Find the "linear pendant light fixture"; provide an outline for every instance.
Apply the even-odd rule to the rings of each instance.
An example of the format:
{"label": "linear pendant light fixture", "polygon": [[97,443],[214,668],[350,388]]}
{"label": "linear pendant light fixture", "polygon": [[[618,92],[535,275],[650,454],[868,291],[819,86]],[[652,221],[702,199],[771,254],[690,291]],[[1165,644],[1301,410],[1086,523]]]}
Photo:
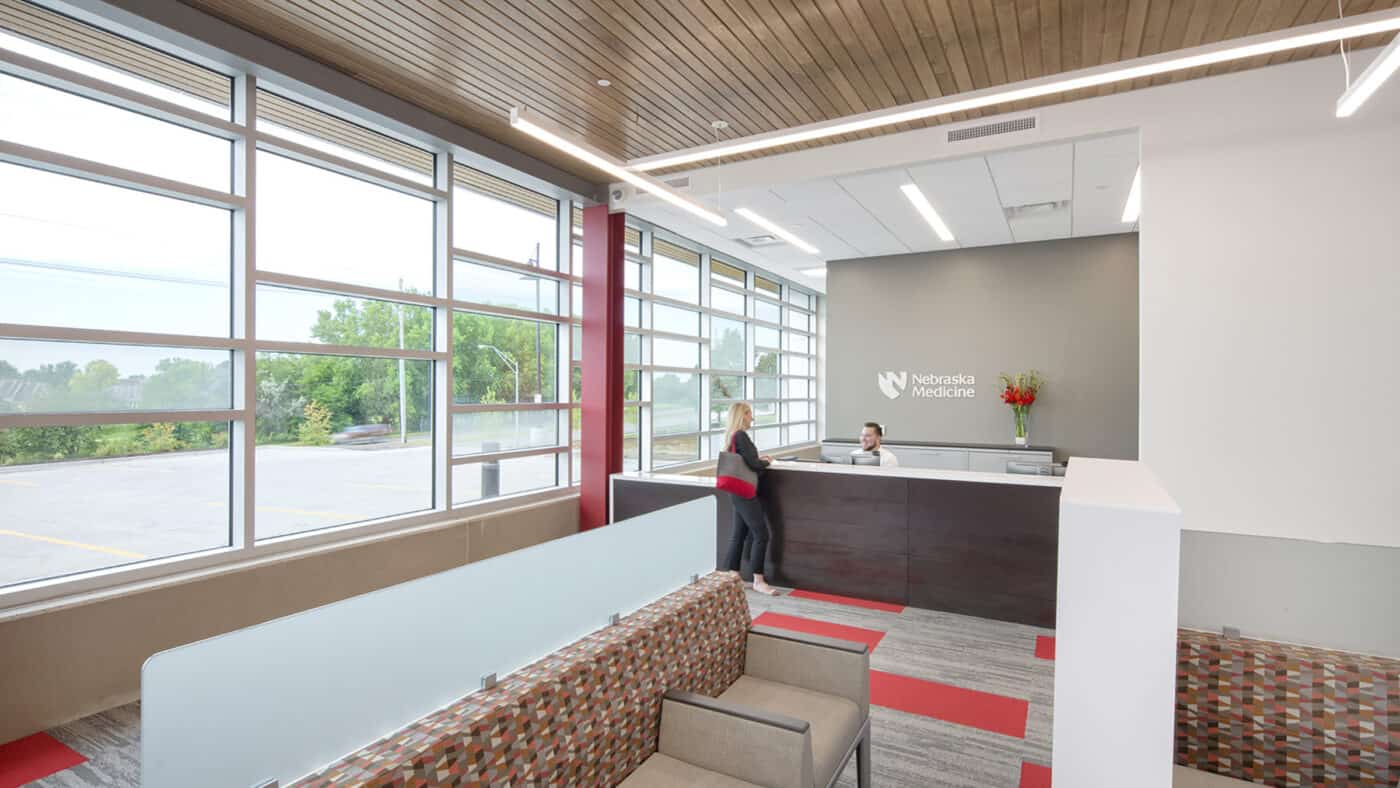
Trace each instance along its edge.
{"label": "linear pendant light fixture", "polygon": [[796,247],[809,254],[819,254],[818,249],[780,226],[744,207],[734,208],[734,213],[744,218],[763,229],[770,232]]}
{"label": "linear pendant light fixture", "polygon": [[1400,68],[1400,36],[1397,36],[1377,57],[1359,77],[1356,81],[1352,83],[1338,100],[1336,107],[1336,117],[1341,118],[1349,117],[1393,74]]}
{"label": "linear pendant light fixture", "polygon": [[1336,42],[1347,39],[1400,30],[1400,11],[1392,9],[1252,36],[1099,66],[840,118],[639,159],[628,162],[630,169],[641,171],[680,166],[719,157],[735,155],[945,115],[1221,63]]}
{"label": "linear pendant light fixture", "polygon": [[1139,165],[1134,176],[1121,218],[1121,222],[1131,224],[1137,222],[1140,216],[1141,204],[1141,165]]}
{"label": "linear pendant light fixture", "polygon": [[546,122],[535,117],[523,107],[516,107],[511,109],[510,122],[512,127],[642,190],[652,194],[670,204],[718,226],[725,227],[728,223],[724,217],[678,194],[654,178],[628,170],[623,162],[586,145],[569,139],[566,133],[549,127]]}
{"label": "linear pendant light fixture", "polygon": [[913,183],[908,183],[900,187],[905,196],[913,205],[917,211],[932,228],[941,240],[945,242],[951,242],[955,239],[952,233],[922,192],[918,185]]}

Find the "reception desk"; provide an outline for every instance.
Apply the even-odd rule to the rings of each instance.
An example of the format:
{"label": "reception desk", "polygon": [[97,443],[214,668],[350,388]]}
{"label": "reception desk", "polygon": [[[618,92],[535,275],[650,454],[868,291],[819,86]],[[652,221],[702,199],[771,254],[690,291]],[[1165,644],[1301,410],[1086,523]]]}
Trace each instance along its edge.
{"label": "reception desk", "polygon": [[[851,466],[779,461],[765,475],[765,500],[773,530],[765,576],[779,585],[1053,628],[1055,617],[1060,478],[917,468]],[[729,496],[715,490],[713,477],[632,472],[612,476],[613,520],[625,519],[701,496],[716,496],[718,504],[715,547],[717,566],[723,559],[732,524]]]}

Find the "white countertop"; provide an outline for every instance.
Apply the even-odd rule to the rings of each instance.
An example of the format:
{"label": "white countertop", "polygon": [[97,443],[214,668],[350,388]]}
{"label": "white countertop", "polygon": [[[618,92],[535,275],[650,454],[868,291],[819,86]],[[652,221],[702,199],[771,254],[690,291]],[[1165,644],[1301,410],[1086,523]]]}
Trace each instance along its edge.
{"label": "white countertop", "polygon": [[1140,462],[1091,458],[1078,458],[1069,464],[1061,503],[1121,509],[1130,509],[1161,512],[1180,513],[1179,507],[1152,472]]}
{"label": "white countertop", "polygon": [[[799,472],[939,480],[1028,486],[1061,487],[1065,480],[1061,477],[903,467],[863,466],[777,460],[770,466],[770,470]],[[640,481],[649,481],[703,487],[714,487],[714,477],[652,472],[623,472],[612,477]]]}

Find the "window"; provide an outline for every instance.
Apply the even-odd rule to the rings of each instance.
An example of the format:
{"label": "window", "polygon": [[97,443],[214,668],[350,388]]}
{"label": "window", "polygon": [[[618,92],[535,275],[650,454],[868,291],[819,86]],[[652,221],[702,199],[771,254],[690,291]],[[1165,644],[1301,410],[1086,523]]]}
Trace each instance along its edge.
{"label": "window", "polygon": [[760,298],[754,298],[754,316],[758,319],[767,322],[777,324],[781,324],[781,310],[779,306],[773,303]]}
{"label": "window", "polygon": [[711,308],[737,315],[746,315],[746,296],[721,287],[711,287]]}
{"label": "window", "polygon": [[[557,315],[559,307],[559,282],[554,279],[531,275],[523,272],[458,260],[454,265],[454,299],[487,305],[499,306]],[[582,314],[581,287],[574,287],[578,302],[576,314]]]}
{"label": "window", "polygon": [[558,466],[554,454],[543,454],[532,456],[487,460],[453,466],[454,506],[497,497],[553,487],[559,484]]}
{"label": "window", "polygon": [[652,308],[652,328],[657,331],[694,336],[699,336],[700,316],[698,312],[673,307],[661,304],[654,304]]}
{"label": "window", "polygon": [[93,412],[211,410],[232,408],[231,350],[159,347],[50,341],[0,340],[0,413],[72,413]]}
{"label": "window", "polygon": [[811,295],[789,288],[787,298],[788,303],[806,310],[811,310]]}
{"label": "window", "polygon": [[557,324],[463,312],[454,314],[453,388],[455,401],[462,404],[482,404],[557,403],[556,380],[556,358]]}
{"label": "window", "polygon": [[268,91],[259,90],[257,127],[259,131],[380,171],[428,186],[433,185],[433,154]]}
{"label": "window", "polygon": [[745,270],[712,258],[710,265],[710,269],[712,281],[728,284],[738,288],[744,288],[746,284],[746,275]]}
{"label": "window", "polygon": [[653,432],[657,435],[697,432],[700,428],[700,397],[699,376],[695,374],[667,372],[654,374],[653,410],[654,418]]}
{"label": "window", "polygon": [[687,249],[659,240],[653,240],[652,278],[652,292],[656,295],[695,304],[699,304],[699,255]]}
{"label": "window", "polygon": [[551,270],[558,270],[557,201],[483,172],[459,164],[454,167],[453,212],[453,241],[455,246],[508,261]]}
{"label": "window", "polygon": [[388,348],[430,351],[433,346],[432,308],[409,304],[273,286],[261,285],[257,287],[257,332],[260,339],[361,347]]}
{"label": "window", "polygon": [[697,343],[654,337],[652,341],[653,349],[652,363],[656,366],[690,368],[699,366],[699,351],[700,347]]}
{"label": "window", "polygon": [[745,335],[745,326],[742,322],[716,316],[711,316],[711,354],[710,367],[716,369],[744,371],[746,354]]}

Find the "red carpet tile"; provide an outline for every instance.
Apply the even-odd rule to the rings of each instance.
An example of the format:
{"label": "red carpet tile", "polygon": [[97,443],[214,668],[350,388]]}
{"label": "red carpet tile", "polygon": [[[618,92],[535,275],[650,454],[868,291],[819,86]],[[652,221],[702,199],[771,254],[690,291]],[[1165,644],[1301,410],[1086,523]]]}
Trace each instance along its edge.
{"label": "red carpet tile", "polygon": [[0,788],[15,788],[82,763],[87,759],[46,733],[37,733],[0,746]]}
{"label": "red carpet tile", "polygon": [[1024,762],[1023,761],[1019,786],[1023,788],[1051,788],[1051,779],[1052,771],[1050,767]]}
{"label": "red carpet tile", "polygon": [[1040,659],[1051,660],[1055,660],[1055,637],[1037,636],[1035,646],[1035,656]]}
{"label": "red carpet tile", "polygon": [[933,718],[1018,738],[1024,738],[1028,711],[1028,701],[898,675],[871,669],[870,682],[870,697],[873,704],[905,712]]}
{"label": "red carpet tile", "polygon": [[850,597],[799,590],[792,591],[787,595],[794,598],[813,600],[877,610],[885,612],[902,613],[906,607],[902,605],[873,601]]}
{"label": "red carpet tile", "polygon": [[765,612],[753,620],[755,625],[772,627],[848,641],[865,643],[872,652],[884,636],[885,632],[853,626],[836,624],[812,619],[769,612]]}

